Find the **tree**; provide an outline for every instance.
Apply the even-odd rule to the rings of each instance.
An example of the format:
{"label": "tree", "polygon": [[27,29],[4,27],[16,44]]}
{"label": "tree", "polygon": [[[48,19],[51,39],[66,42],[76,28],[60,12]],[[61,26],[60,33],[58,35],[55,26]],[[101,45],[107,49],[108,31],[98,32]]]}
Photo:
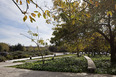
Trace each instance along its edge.
{"label": "tree", "polygon": [[[57,14],[55,14],[54,18],[59,25],[56,26],[55,34],[62,36],[62,37],[59,38],[63,40],[67,40],[69,42],[74,40],[72,39],[85,38],[91,35],[96,32],[98,33],[107,40],[110,46],[111,50],[111,63],[116,62],[116,51],[115,46],[116,48],[115,42],[116,36],[116,22],[115,24],[116,16],[116,7],[113,6],[116,6],[116,1],[114,0],[98,0],[100,1],[92,0],[83,0],[83,3],[81,4],[80,5],[78,1],[68,0],[55,0],[53,1],[54,5],[53,9],[56,9]],[[104,5],[108,4],[107,5],[107,6]],[[64,33],[61,33],[62,32]]]}
{"label": "tree", "polygon": [[17,51],[24,51],[24,46],[22,46],[22,45],[18,43],[18,44],[14,46],[14,50]]}
{"label": "tree", "polygon": [[[34,0],[20,0],[20,1],[19,0],[12,0],[13,2],[16,6],[21,11],[22,14],[24,14],[24,18],[23,19],[24,22],[27,20],[28,16],[30,20],[30,22],[34,23],[33,22],[36,22],[35,17],[38,16],[39,19],[41,15],[43,14],[44,19],[47,19],[48,17],[50,17],[50,11],[46,10],[44,11],[36,2],[34,2]],[[44,40],[39,38],[39,35],[38,35],[38,30],[37,33],[35,33],[29,30],[28,33],[29,33],[29,35],[31,35],[31,37],[28,36],[28,35],[21,34],[26,37],[30,39],[37,45],[38,51],[40,51],[42,57],[42,60],[44,65],[44,57],[43,57],[43,53],[40,51],[40,45],[38,44],[45,45],[46,44],[47,45],[47,43],[44,42]],[[36,10],[33,12],[30,13],[28,11],[29,10],[29,4],[31,4],[31,3],[34,5],[35,5],[36,8],[39,8],[39,11]],[[26,10],[24,11],[20,7],[23,4],[23,1],[24,1],[24,3],[26,3],[25,7],[26,6]],[[36,37],[36,39],[33,39],[33,37]],[[42,11],[40,12],[40,11]],[[41,13],[41,12],[43,12]]]}
{"label": "tree", "polygon": [[0,43],[0,52],[7,51],[9,51],[9,45],[5,43]]}
{"label": "tree", "polygon": [[[115,43],[116,35],[115,37],[116,33],[116,22],[115,24],[116,16],[116,8],[114,7],[116,3],[116,1],[114,0],[99,0],[99,2],[97,1],[98,2],[91,0],[91,2],[89,2],[85,0],[85,2],[88,2],[86,3],[91,5],[88,7],[89,9],[88,11],[91,16],[90,15],[89,21],[90,21],[88,25],[88,28],[94,31],[95,32],[97,32],[102,35],[105,39],[106,40],[107,40],[110,46],[111,52],[111,63],[114,64],[112,63],[116,62],[116,56],[115,58],[116,54],[116,50],[115,46],[116,47]],[[106,5],[108,6],[103,6]]]}
{"label": "tree", "polygon": [[49,51],[53,52],[57,52],[57,47],[55,46],[49,46]]}

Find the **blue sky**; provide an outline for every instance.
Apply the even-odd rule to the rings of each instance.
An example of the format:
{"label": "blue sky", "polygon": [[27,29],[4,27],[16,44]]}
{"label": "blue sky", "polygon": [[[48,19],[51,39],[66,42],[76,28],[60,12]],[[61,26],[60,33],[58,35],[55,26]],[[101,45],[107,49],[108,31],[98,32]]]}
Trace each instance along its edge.
{"label": "blue sky", "polygon": [[[23,22],[23,19],[24,15],[22,14],[21,13],[19,10],[12,1],[13,0],[0,0],[0,42],[9,43],[7,44],[14,45],[19,43],[26,46],[31,46],[29,45],[35,46],[35,43],[31,42],[31,40],[21,35],[20,34],[20,33],[27,34],[28,29],[26,25],[28,25],[32,31],[36,31],[36,28],[38,25],[40,37],[44,39],[44,40],[49,39],[52,37],[52,31],[53,33],[52,29],[53,25],[51,24],[49,24],[45,23],[45,21],[43,17],[39,18],[40,19],[36,18],[36,21],[38,22],[30,23],[30,21],[28,20],[25,22]],[[39,5],[44,9],[46,8],[44,6],[46,3],[49,8],[50,6],[51,8],[52,4],[51,0],[37,0]],[[33,11],[34,8],[35,10],[35,6],[32,6],[29,11],[31,11],[29,12]],[[21,6],[23,10],[24,8],[25,10],[25,6]],[[47,42],[50,44],[48,40]]]}

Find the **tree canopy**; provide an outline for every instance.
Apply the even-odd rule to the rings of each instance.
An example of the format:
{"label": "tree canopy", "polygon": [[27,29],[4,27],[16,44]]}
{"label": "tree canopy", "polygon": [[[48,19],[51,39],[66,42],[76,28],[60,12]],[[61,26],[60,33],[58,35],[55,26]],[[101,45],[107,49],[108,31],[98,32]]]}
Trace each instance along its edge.
{"label": "tree canopy", "polygon": [[[55,28],[54,29],[53,35],[56,37],[52,38],[51,39],[51,43],[55,43],[57,45],[62,43],[65,42],[72,45],[76,44],[75,47],[83,49],[84,47],[85,48],[89,41],[86,41],[89,39],[91,42],[92,44],[92,35],[96,34],[96,36],[98,36],[104,40],[100,41],[103,43],[105,39],[109,44],[111,49],[111,62],[115,62],[116,60],[116,51],[115,47],[116,47],[115,43],[116,37],[116,22],[115,24],[116,16],[116,1],[114,0],[83,0],[83,2],[76,1],[70,0],[55,0],[53,1],[54,5],[53,10],[54,8],[56,12],[52,15],[54,15],[54,20],[56,20],[57,24]],[[98,38],[99,37],[93,37],[94,40]],[[101,48],[105,46],[100,46]],[[101,45],[100,43],[99,45]],[[83,48],[81,48],[82,46]]]}
{"label": "tree canopy", "polygon": [[0,43],[0,52],[9,51],[9,45],[5,43]]}

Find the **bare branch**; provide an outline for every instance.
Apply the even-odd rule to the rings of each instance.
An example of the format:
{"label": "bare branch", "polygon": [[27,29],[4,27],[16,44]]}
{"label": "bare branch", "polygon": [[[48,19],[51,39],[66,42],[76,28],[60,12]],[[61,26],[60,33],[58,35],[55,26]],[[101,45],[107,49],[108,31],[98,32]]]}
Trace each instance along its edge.
{"label": "bare branch", "polygon": [[29,4],[28,6],[27,0],[26,1],[27,6],[26,10],[26,14],[28,10],[29,8]]}
{"label": "bare branch", "polygon": [[41,10],[44,14],[44,10],[36,3],[32,0],[29,0],[40,9],[41,9]]}
{"label": "bare branch", "polygon": [[18,5],[14,0],[12,0],[21,12],[23,15],[24,13]]}
{"label": "bare branch", "polygon": [[[20,35],[22,35],[32,40],[32,38],[21,33]],[[33,40],[34,43],[38,46],[39,46],[38,43]]]}

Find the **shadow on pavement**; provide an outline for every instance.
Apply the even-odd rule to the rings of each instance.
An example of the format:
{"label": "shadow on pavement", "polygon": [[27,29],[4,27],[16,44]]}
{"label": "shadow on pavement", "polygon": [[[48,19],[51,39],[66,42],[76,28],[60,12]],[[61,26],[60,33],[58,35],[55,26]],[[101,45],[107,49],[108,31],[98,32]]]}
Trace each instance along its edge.
{"label": "shadow on pavement", "polygon": [[116,76],[112,75],[102,74],[92,74],[88,73],[90,74],[86,73],[69,73],[59,72],[55,72],[41,71],[30,71],[26,73],[24,73],[19,75],[19,77],[116,77]]}

